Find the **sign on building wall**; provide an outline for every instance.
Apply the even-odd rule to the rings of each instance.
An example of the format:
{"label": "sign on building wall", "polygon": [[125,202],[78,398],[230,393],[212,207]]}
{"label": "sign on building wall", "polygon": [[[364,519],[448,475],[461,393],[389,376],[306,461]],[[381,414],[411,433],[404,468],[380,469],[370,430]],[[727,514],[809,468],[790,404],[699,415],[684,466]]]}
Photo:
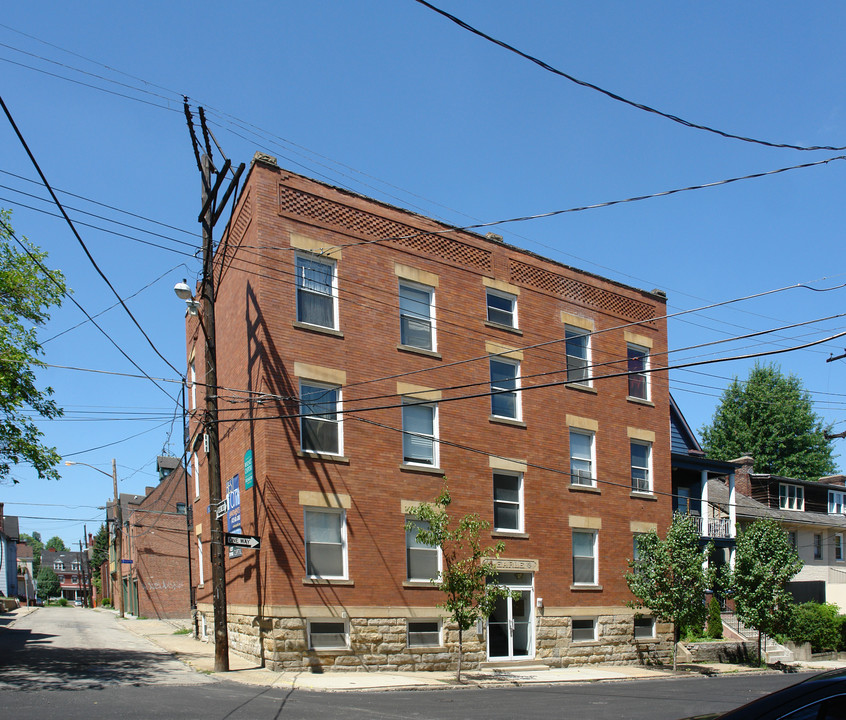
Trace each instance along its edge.
{"label": "sign on building wall", "polygon": [[245,481],[244,486],[245,490],[251,489],[253,485],[254,472],[253,461],[253,453],[251,449],[246,451],[244,458],[244,467]]}
{"label": "sign on building wall", "polygon": [[[234,477],[227,481],[226,486],[227,532],[241,534],[240,486],[238,473]],[[243,552],[241,548],[237,547],[229,547],[229,558],[240,557]]]}

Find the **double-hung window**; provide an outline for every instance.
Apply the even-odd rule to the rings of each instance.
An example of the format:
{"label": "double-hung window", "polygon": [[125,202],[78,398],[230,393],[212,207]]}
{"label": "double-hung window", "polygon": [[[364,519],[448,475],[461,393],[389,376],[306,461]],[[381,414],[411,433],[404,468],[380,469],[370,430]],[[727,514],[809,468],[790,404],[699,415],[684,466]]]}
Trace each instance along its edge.
{"label": "double-hung window", "polygon": [[627,352],[628,390],[629,397],[645,400],[649,400],[649,377],[648,373],[649,365],[649,348],[629,343],[627,343]]}
{"label": "double-hung window", "polygon": [[192,453],[191,460],[194,481],[195,491],[195,497],[200,497],[200,484],[199,461],[197,454],[196,453]]}
{"label": "double-hung window", "polygon": [[780,484],[779,489],[779,505],[780,509],[797,510],[804,510],[804,488],[801,486],[786,484]]}
{"label": "double-hung window", "polygon": [[194,360],[192,359],[189,366],[190,386],[190,405],[191,409],[196,410],[197,408],[196,375],[196,368]]}
{"label": "double-hung window", "polygon": [[572,485],[595,486],[594,461],[594,437],[593,433],[571,429],[569,434],[570,448],[570,461],[571,481]]}
{"label": "double-hung window", "polygon": [[596,531],[574,530],[572,534],[573,579],[574,585],[597,585],[597,555],[596,551],[597,535]]}
{"label": "double-hung window", "polygon": [[837,562],[841,562],[844,560],[843,549],[843,535],[839,533],[834,535],[834,557]]}
{"label": "double-hung window", "polygon": [[343,579],[347,577],[347,556],[345,511],[338,509],[305,509],[305,532],[306,572],[309,577]]}
{"label": "double-hung window", "polygon": [[651,639],[655,637],[655,622],[654,618],[650,617],[636,616],[634,619],[634,637],[637,639]]}
{"label": "double-hung window", "polygon": [[565,340],[567,371],[567,381],[586,385],[590,383],[589,356],[590,333],[583,329],[571,326],[565,324]]}
{"label": "double-hung window", "polygon": [[510,294],[490,289],[486,289],[487,321],[489,322],[513,328],[517,328],[517,320],[516,297]]}
{"label": "double-hung window", "polygon": [[822,534],[813,534],[813,555],[814,559],[822,559]]}
{"label": "double-hung window", "polygon": [[303,451],[340,455],[342,450],[342,441],[341,422],[339,413],[341,392],[339,387],[304,381],[300,381],[301,447]]}
{"label": "double-hung window", "polygon": [[299,255],[296,258],[297,316],[298,322],[337,330],[336,313],[337,288],[336,275],[336,262],[309,256]]}
{"label": "double-hung window", "polygon": [[437,405],[430,403],[423,403],[419,401],[404,399],[402,409],[403,449],[403,463],[420,464],[436,467],[438,463],[437,428]]}
{"label": "double-hung window", "polygon": [[429,287],[401,281],[399,287],[400,325],[401,344],[407,346],[431,351],[435,351],[434,316],[434,290]]}
{"label": "double-hung window", "polygon": [[308,622],[308,628],[309,648],[314,650],[337,649],[346,649],[349,645],[349,635],[347,626],[345,620],[313,620]]}
{"label": "double-hung window", "polygon": [[520,406],[518,393],[519,361],[498,357],[490,358],[491,394],[491,415],[516,420],[520,420]]}
{"label": "double-hung window", "polygon": [[572,618],[572,642],[592,642],[596,640],[596,618]]}
{"label": "double-hung window", "polygon": [[843,514],[846,507],[846,493],[838,491],[829,491],[828,496],[828,514]]}
{"label": "double-hung window", "polygon": [[418,530],[429,530],[429,523],[415,518],[408,518],[406,528],[406,545],[407,579],[412,582],[426,582],[438,578],[440,570],[440,551],[437,547],[425,544],[418,539]]}
{"label": "double-hung window", "polygon": [[409,619],[407,622],[407,643],[408,647],[438,647],[442,645],[441,636],[441,623],[438,619],[428,620],[413,620]]}
{"label": "double-hung window", "polygon": [[522,494],[522,475],[496,472],[493,475],[494,519],[494,530],[505,532],[523,532]]}
{"label": "double-hung window", "polygon": [[649,443],[632,440],[630,442],[631,468],[631,486],[633,492],[652,493],[651,472],[651,446]]}

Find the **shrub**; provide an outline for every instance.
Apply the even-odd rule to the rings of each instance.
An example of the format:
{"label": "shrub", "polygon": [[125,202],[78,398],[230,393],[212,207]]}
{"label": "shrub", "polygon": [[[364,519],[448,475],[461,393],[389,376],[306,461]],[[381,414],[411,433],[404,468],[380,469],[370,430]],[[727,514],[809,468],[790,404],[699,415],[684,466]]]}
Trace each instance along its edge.
{"label": "shrub", "polygon": [[841,621],[838,615],[838,607],[829,603],[822,604],[811,602],[795,606],[789,635],[795,643],[802,643],[809,642],[814,653],[836,650],[841,642]]}
{"label": "shrub", "polygon": [[63,597],[59,599],[57,604],[62,607],[66,607],[68,604],[68,600]]}
{"label": "shrub", "polygon": [[105,597],[101,600],[100,604],[103,606],[110,606],[112,605],[111,598]]}
{"label": "shrub", "polygon": [[708,607],[708,615],[706,629],[706,636],[711,639],[722,639],[723,635],[722,619],[720,609],[720,604],[716,597],[712,597]]}

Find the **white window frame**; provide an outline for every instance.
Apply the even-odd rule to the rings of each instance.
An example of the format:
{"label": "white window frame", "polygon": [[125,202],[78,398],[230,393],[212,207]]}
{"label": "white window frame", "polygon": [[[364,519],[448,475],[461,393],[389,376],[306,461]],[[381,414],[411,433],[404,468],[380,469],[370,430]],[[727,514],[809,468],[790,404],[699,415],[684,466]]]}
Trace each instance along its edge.
{"label": "white window frame", "polygon": [[799,485],[787,484],[783,483],[779,485],[779,509],[804,511],[804,487]]}
{"label": "white window frame", "polygon": [[[628,383],[628,397],[645,401],[649,401],[651,396],[651,388],[649,368],[650,368],[650,349],[644,346],[638,345],[634,343],[627,343],[627,355],[626,364],[628,375],[627,379]],[[633,394],[633,381],[637,378],[642,378],[643,382],[643,394]],[[639,367],[632,367],[636,363]]]}
{"label": "white window frame", "polygon": [[843,514],[846,510],[846,492],[829,490],[828,495],[828,514]]}
{"label": "white window frame", "polygon": [[[586,487],[596,487],[595,437],[595,432],[570,427],[569,432],[570,460],[570,479],[571,485]],[[574,447],[573,438],[575,435],[587,437],[590,443],[589,457],[576,456]],[[587,462],[589,465],[588,475],[583,475],[584,468],[574,468],[574,461],[583,463]]]}
{"label": "white window frame", "polygon": [[64,569],[64,565],[63,561],[55,561],[53,567],[54,570],[63,571]]}
{"label": "white window frame", "polygon": [[[400,320],[400,344],[404,347],[408,347],[433,352],[437,352],[436,329],[435,289],[430,286],[401,279],[399,283],[399,291],[398,296]],[[407,318],[429,322],[429,348],[423,345],[407,342],[410,338],[404,334],[403,329]],[[427,294],[428,298],[427,308],[428,318],[423,312],[403,309],[403,288]]]}
{"label": "white window frame", "polygon": [[[565,344],[567,379],[571,383],[588,386],[592,385],[590,368],[591,364],[591,331],[581,328],[565,324]],[[584,350],[585,356],[581,357],[570,352],[572,348],[570,341],[576,338],[585,338]],[[578,378],[577,375],[584,375]]]}
{"label": "white window frame", "polygon": [[[655,617],[643,616],[639,617],[635,616],[633,623],[633,637],[637,640],[655,639]],[[643,632],[647,627],[648,624],[648,634]]]}
{"label": "white window frame", "polygon": [[195,490],[195,497],[199,499],[200,493],[200,480],[199,463],[199,459],[196,452],[192,452],[192,467],[194,480]]}
{"label": "white window frame", "polygon": [[[517,297],[513,294],[497,290],[490,288],[486,288],[486,317],[488,322],[493,324],[516,329],[518,328],[517,304]],[[512,308],[508,310],[502,308],[492,307],[491,302],[491,297],[510,302]],[[495,318],[500,314],[510,317],[510,322],[503,322],[492,317],[492,311]]]}
{"label": "white window frame", "polygon": [[[410,545],[410,541],[417,543],[416,536],[417,530],[410,530],[406,528],[405,533],[406,565],[406,579],[408,582],[421,583],[429,583],[433,580],[437,580],[440,576],[442,571],[442,554],[439,547],[435,546],[427,546],[422,544]],[[436,560],[436,575],[433,577],[413,577],[409,560],[409,556],[412,552],[425,553],[434,553]],[[418,525],[426,522],[412,516],[407,516],[405,521]]]}
{"label": "white window frame", "polygon": [[[322,618],[308,620],[307,624],[308,646],[310,650],[314,650],[319,652],[325,650],[341,650],[348,649],[350,645],[349,628],[349,624],[348,619],[340,618]],[[313,639],[315,634],[314,627],[319,625],[328,626],[343,626],[343,641],[338,644],[322,644],[315,646]],[[324,633],[328,635],[337,635],[340,633]]]}
{"label": "white window frame", "polygon": [[79,561],[72,561],[71,566],[71,570],[74,571],[78,571],[81,569],[81,565]]}
{"label": "white window frame", "polygon": [[[438,467],[439,463],[438,418],[438,408],[437,403],[424,402],[411,398],[403,398],[402,413],[403,439],[403,464],[418,465],[428,467]],[[432,412],[432,427],[433,431],[431,435],[407,430],[406,408],[419,407],[430,408]],[[406,450],[410,449],[408,444],[412,437],[416,437],[431,440],[432,445],[431,462],[413,458],[410,454],[406,455]]]}
{"label": "white window frame", "polygon": [[837,562],[844,562],[843,539],[843,533],[834,533],[834,560]]}
{"label": "white window frame", "polygon": [[198,582],[199,586],[204,586],[204,572],[203,543],[201,537],[197,535],[198,561]]}
{"label": "white window frame", "polygon": [[[337,261],[307,253],[295,253],[295,283],[296,305],[296,316],[297,322],[316,327],[322,327],[338,331],[338,294]],[[331,324],[326,325],[301,319],[302,313],[301,293],[331,298],[332,317]],[[329,270],[331,281],[331,293],[326,293],[307,287],[304,283],[304,275],[301,271],[301,262],[308,262],[324,266]]]}
{"label": "white window frame", "polygon": [[[575,528],[572,530],[571,545],[571,550],[573,570],[573,584],[577,586],[598,586],[598,532],[595,530]],[[586,558],[592,558],[592,581],[576,580],[576,560]],[[591,555],[576,555],[576,535],[582,535],[591,537]]]}
{"label": "white window frame", "polygon": [[[490,386],[491,392],[491,416],[519,421],[521,420],[520,365],[520,361],[500,356],[494,356],[489,359],[489,365],[491,380]],[[493,379],[494,363],[513,368],[514,376],[496,384]],[[495,412],[498,398],[513,396],[514,410],[513,414],[503,414]]]}
{"label": "white window frame", "polygon": [[[583,617],[573,617],[571,620],[571,635],[573,643],[579,643],[596,642],[598,638],[597,639],[598,626],[597,619],[594,617],[587,618]],[[589,638],[585,637],[576,638],[577,632],[580,634],[585,631],[585,627],[576,628],[576,624],[577,622],[581,624],[586,623],[590,623],[591,635]]]}
{"label": "white window frame", "polygon": [[[643,441],[630,438],[630,447],[632,492],[647,494],[653,494],[652,443],[647,441]],[[636,446],[643,447],[647,449],[647,466],[634,465],[634,459],[631,455],[631,449]],[[635,477],[635,470],[646,474],[646,478]],[[646,489],[644,490],[641,486],[645,479]]]}
{"label": "white window frame", "polygon": [[191,359],[189,368],[190,380],[190,395],[191,407],[188,409],[197,410],[196,378],[196,370],[195,361]]}
{"label": "white window frame", "polygon": [[818,560],[822,559],[823,555],[822,546],[823,548],[822,534],[816,532],[813,536],[813,559]]}
{"label": "white window frame", "polygon": [[[324,455],[343,456],[343,426],[342,403],[342,391],[340,386],[306,380],[301,378],[299,387],[300,399],[300,447],[302,451]],[[306,432],[305,427],[308,422],[327,423],[332,423],[336,426],[337,438],[337,447],[333,450],[318,449],[305,447]],[[305,400],[306,393],[304,388],[336,393],[336,397],[334,405],[334,418],[319,413],[308,415]]]}
{"label": "white window frame", "polygon": [[[511,472],[495,470],[492,478],[494,510],[493,515],[493,528],[495,532],[510,533],[524,533],[524,510],[523,487],[523,473]],[[504,478],[515,479],[517,482],[517,500],[503,499],[497,499],[497,477]],[[506,507],[517,507],[517,528],[504,527],[497,524],[497,506]]]}
{"label": "white window frame", "polygon": [[[305,568],[307,577],[315,579],[337,579],[344,580],[348,579],[348,557],[346,511],[340,508],[306,507],[304,511],[304,527],[303,534],[305,549]],[[310,547],[312,545],[332,545],[340,547],[342,571],[340,575],[332,575],[309,572],[311,561],[311,552]],[[309,539],[309,524],[308,519],[309,515],[318,515],[318,514],[338,517],[340,539],[338,543],[331,543]]]}
{"label": "white window frame", "polygon": [[[443,624],[441,618],[408,618],[407,625],[406,643],[408,648],[424,648],[443,647],[443,638],[442,634],[443,628]],[[435,643],[423,642],[412,642],[412,635],[420,636],[424,635],[429,636],[433,635],[432,630],[420,631],[421,630],[413,631],[411,626],[415,624],[421,625],[424,624],[429,625],[434,624],[437,629],[435,633]]]}

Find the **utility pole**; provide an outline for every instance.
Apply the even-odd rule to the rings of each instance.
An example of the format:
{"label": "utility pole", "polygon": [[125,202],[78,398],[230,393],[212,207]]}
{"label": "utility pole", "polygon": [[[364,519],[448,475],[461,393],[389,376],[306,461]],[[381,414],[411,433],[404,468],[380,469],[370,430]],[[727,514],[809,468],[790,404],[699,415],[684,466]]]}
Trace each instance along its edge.
{"label": "utility pole", "polygon": [[116,588],[114,588],[117,599],[117,605],[120,617],[124,619],[125,613],[123,596],[122,549],[122,532],[123,528],[122,515],[122,511],[118,489],[116,462],[114,457],[112,463],[112,474],[115,499],[115,516],[114,523],[116,561]]}
{"label": "utility pole", "polygon": [[221,498],[220,461],[219,446],[216,360],[216,339],[214,305],[214,273],[212,236],[213,218],[211,191],[211,159],[206,153],[202,157],[202,200],[205,213],[202,218],[203,248],[202,314],[206,343],[205,347],[206,375],[205,379],[206,403],[205,432],[209,440],[207,453],[210,509],[212,585],[215,646],[215,672],[229,671],[227,614],[223,522],[217,511]]}

